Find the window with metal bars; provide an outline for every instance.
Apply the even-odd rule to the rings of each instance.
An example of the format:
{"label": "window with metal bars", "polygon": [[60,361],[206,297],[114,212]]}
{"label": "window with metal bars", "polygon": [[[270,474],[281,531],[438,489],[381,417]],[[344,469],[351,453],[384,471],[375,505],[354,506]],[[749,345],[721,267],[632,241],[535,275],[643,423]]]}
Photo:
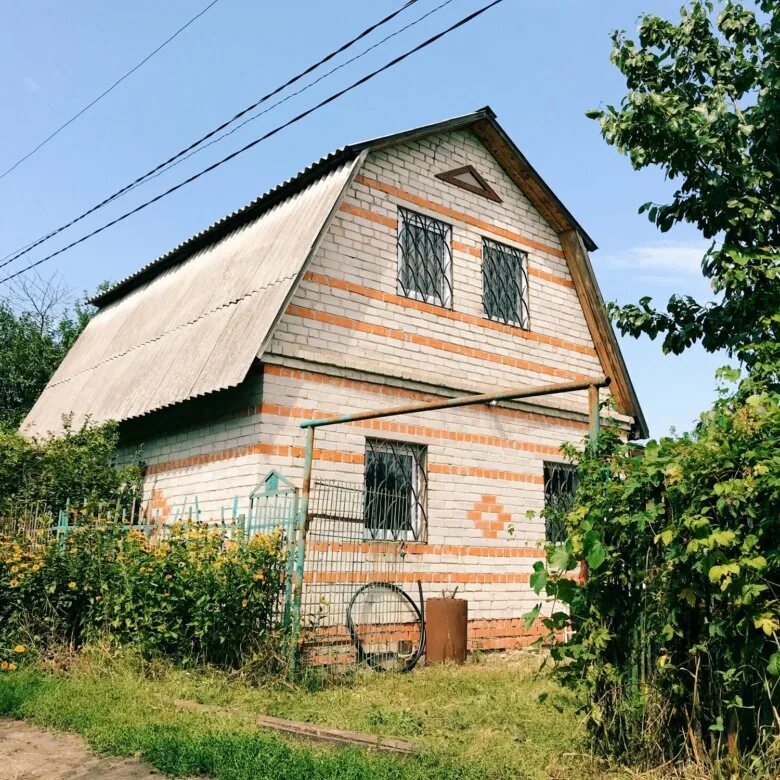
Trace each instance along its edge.
{"label": "window with metal bars", "polygon": [[574,497],[579,482],[576,465],[548,462],[544,462],[545,520],[545,537],[547,542],[558,543],[565,541],[566,535],[564,519],[565,515],[573,505]]}
{"label": "window with metal bars", "polygon": [[449,308],[452,304],[452,269],[451,226],[434,219],[399,207],[398,254],[398,294],[443,307]]}
{"label": "window with metal bars", "polygon": [[528,326],[527,286],[527,255],[520,250],[485,238],[483,242],[483,302],[484,314],[488,319],[523,328]]}
{"label": "window with metal bars", "polygon": [[419,445],[397,441],[366,439],[364,482],[364,536],[369,539],[398,540],[420,540],[424,538],[427,525],[427,492],[426,447]]}

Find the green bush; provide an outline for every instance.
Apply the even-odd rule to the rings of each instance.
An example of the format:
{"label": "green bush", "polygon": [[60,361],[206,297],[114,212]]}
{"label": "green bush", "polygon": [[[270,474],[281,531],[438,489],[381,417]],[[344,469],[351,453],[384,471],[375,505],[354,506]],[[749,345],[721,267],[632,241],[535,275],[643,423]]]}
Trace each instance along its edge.
{"label": "green bush", "polygon": [[[535,564],[532,585],[554,603],[544,621],[551,633],[572,627],[571,638],[552,650],[560,679],[585,693],[590,728],[598,749],[627,760],[651,764],[687,753],[692,759],[727,763],[754,760],[766,770],[774,742],[774,772],[780,771],[776,749],[780,720],[780,396],[766,392],[748,397],[721,400],[703,417],[694,435],[650,441],[642,451],[607,432],[580,460],[580,484],[574,506],[566,515],[567,542],[548,548],[546,561]],[[588,577],[581,585],[571,576],[579,565],[587,566]],[[539,615],[539,605],[527,619]]]}
{"label": "green bush", "polygon": [[120,524],[94,520],[71,529],[63,539],[45,535],[36,538],[0,537],[0,660],[9,660],[12,648],[21,642],[42,650],[65,642],[77,647],[85,642],[107,636],[120,643],[135,646],[148,656],[162,655],[178,660],[237,666],[261,651],[272,650],[285,564],[282,536],[276,534],[237,541],[225,540],[219,530],[195,524],[180,524],[170,528],[164,539],[150,543],[143,535]]}
{"label": "green bush", "polygon": [[30,440],[14,432],[0,428],[0,518],[20,512],[25,507],[34,505],[54,515],[69,501],[75,506],[95,511],[102,507],[129,509],[137,497],[141,472],[136,464],[119,469],[116,463],[116,449],[118,442],[118,430],[116,424],[110,423],[99,426],[88,424],[74,429],[66,419],[62,436],[43,440]]}

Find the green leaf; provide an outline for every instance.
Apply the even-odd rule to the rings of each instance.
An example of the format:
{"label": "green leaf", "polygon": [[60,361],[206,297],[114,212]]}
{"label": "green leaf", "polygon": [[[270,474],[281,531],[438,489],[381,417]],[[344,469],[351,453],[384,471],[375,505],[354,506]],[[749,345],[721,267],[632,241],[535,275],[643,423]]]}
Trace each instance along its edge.
{"label": "green leaf", "polygon": [[709,580],[712,582],[719,582],[725,577],[731,575],[739,576],[740,570],[739,564],[733,563],[727,563],[729,564],[716,565],[711,567],[708,574]]}
{"label": "green leaf", "polygon": [[767,672],[772,676],[776,677],[780,677],[780,652],[775,652],[770,658],[767,667]]}
{"label": "green leaf", "polygon": [[538,596],[546,586],[548,578],[547,571],[544,563],[540,561],[536,561],[533,566],[534,571],[530,576],[529,581],[532,588]]}
{"label": "green leaf", "polygon": [[591,546],[586,559],[590,570],[596,570],[605,562],[607,553],[604,545],[600,542],[596,542]]}
{"label": "green leaf", "polygon": [[555,595],[559,600],[565,604],[571,604],[580,586],[573,580],[569,578],[561,578],[555,582]]}
{"label": "green leaf", "polygon": [[565,546],[557,546],[549,558],[550,566],[561,571],[567,571],[574,566],[571,565],[571,557]]}
{"label": "green leaf", "polygon": [[723,530],[721,531],[717,531],[711,534],[708,538],[708,542],[713,546],[730,547],[734,545],[736,541],[736,534],[730,530]]}
{"label": "green leaf", "polygon": [[690,606],[694,606],[696,603],[696,594],[691,588],[687,587],[680,591],[680,597]]}
{"label": "green leaf", "polygon": [[539,616],[541,609],[541,604],[537,604],[534,608],[523,616],[524,626],[526,630],[530,629],[536,621]]}

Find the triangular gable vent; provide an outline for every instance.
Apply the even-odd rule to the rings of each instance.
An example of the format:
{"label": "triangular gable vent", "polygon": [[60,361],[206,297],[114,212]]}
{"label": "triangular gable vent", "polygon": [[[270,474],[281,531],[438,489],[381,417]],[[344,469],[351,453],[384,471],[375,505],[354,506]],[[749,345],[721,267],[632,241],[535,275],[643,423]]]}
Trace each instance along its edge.
{"label": "triangular gable vent", "polygon": [[448,183],[462,188],[496,202],[502,202],[502,200],[494,190],[472,165],[468,165],[445,172],[436,174],[436,177]]}

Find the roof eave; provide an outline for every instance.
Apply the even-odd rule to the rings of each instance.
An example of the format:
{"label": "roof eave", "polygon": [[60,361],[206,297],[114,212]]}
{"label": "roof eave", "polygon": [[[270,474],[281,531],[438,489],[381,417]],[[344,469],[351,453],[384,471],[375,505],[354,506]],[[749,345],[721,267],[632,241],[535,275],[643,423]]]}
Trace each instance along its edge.
{"label": "roof eave", "polygon": [[255,219],[278,203],[288,198],[343,163],[355,158],[359,152],[350,146],[345,146],[308,167],[295,176],[276,186],[247,205],[219,220],[118,282],[107,290],[97,294],[88,299],[89,304],[102,308],[119,299],[142,284],[196,252],[210,245]]}

